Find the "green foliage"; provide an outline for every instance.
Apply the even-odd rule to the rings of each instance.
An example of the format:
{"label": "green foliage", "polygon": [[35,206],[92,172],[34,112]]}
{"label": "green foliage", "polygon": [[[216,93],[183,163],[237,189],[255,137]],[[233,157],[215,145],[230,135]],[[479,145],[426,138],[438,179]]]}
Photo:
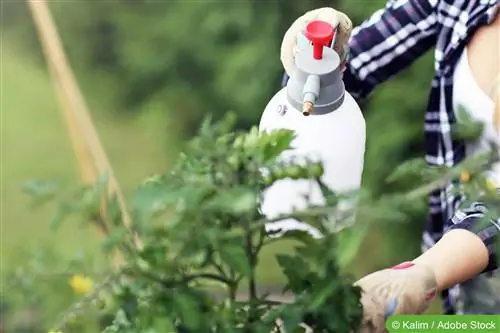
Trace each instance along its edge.
{"label": "green foliage", "polygon": [[[23,265],[18,265],[14,270],[6,272],[2,271],[2,290],[0,308],[0,327],[8,332],[17,333],[43,333],[45,325],[59,315],[60,310],[68,307],[73,303],[77,302],[81,296],[71,289],[69,282],[74,275],[85,273],[100,279],[105,277],[101,274],[96,274],[92,260],[83,252],[78,253],[68,260],[50,246],[43,248],[38,248],[33,251],[25,251]],[[85,316],[75,316],[68,323],[68,330],[75,332],[88,332],[98,330],[97,321],[99,317],[99,312],[95,302],[91,302],[80,309],[85,312]]]}
{"label": "green foliage", "polygon": [[[93,302],[105,303],[103,315],[115,314],[113,320],[103,332],[231,332],[265,332],[274,329],[279,318],[286,327],[298,328],[306,315],[311,321],[310,326],[319,331],[350,332],[358,327],[361,321],[360,291],[352,285],[353,280],[340,269],[337,257],[337,240],[334,233],[317,242],[305,232],[289,232],[279,238],[268,237],[264,225],[270,221],[260,214],[258,204],[264,188],[281,179],[319,179],[323,171],[322,166],[315,162],[301,163],[280,160],[279,155],[289,148],[294,136],[291,131],[278,131],[270,133],[259,133],[256,127],[244,133],[233,132],[235,117],[227,116],[223,121],[215,125],[208,121],[202,125],[199,136],[193,139],[170,172],[149,178],[138,187],[132,200],[133,232],[138,234],[143,244],[141,249],[133,248],[129,231],[117,225],[119,214],[112,214],[116,219],[105,218],[112,226],[105,243],[105,250],[122,250],[127,262],[118,274],[114,274],[81,305],[70,307],[55,328],[66,330],[69,319],[83,315],[80,311]],[[290,239],[300,243],[295,256],[280,256],[278,260],[288,282],[287,288],[296,296],[295,302],[283,304],[269,301],[257,291],[262,284],[256,277],[256,270],[262,249],[283,239]],[[79,215],[85,221],[90,221],[102,228],[102,221],[97,220],[101,200],[105,193],[102,181],[92,187],[79,189],[75,193],[56,196],[65,212]],[[329,213],[334,212],[336,205],[328,207],[315,207],[291,213],[289,217],[300,218],[326,233]],[[44,199],[52,187],[40,182],[29,185],[30,192]],[[337,195],[322,187],[328,203],[338,202]],[[248,296],[243,299],[237,295],[246,287]],[[57,214],[61,219],[67,214]]]}
{"label": "green foliage", "polygon": [[457,111],[457,117],[458,123],[454,130],[454,136],[458,139],[469,140],[474,140],[478,139],[483,131],[484,126],[481,121],[476,121],[472,118],[464,107],[459,107]]}
{"label": "green foliage", "polygon": [[[220,123],[204,122],[198,136],[193,139],[170,172],[148,178],[138,187],[132,200],[133,225],[131,231],[120,224],[120,213],[114,206],[115,198],[108,198],[108,215],[99,218],[100,205],[106,194],[106,178],[102,177],[94,186],[77,190],[74,195],[63,194],[62,207],[72,207],[65,212],[76,214],[86,223],[94,223],[106,233],[104,251],[120,250],[126,262],[117,272],[112,273],[60,316],[54,328],[66,331],[85,332],[75,324],[75,319],[85,317],[88,310],[101,312],[102,333],[207,332],[270,332],[274,329],[289,332],[299,329],[304,321],[315,332],[351,333],[360,327],[363,312],[360,302],[360,290],[352,285],[353,280],[343,269],[346,262],[355,256],[370,225],[379,220],[400,221],[413,214],[414,203],[436,188],[457,177],[464,169],[475,175],[462,188],[470,197],[483,199],[498,208],[498,194],[491,192],[480,174],[499,158],[494,154],[477,156],[452,169],[426,169],[420,160],[410,160],[396,170],[394,179],[405,179],[416,172],[422,176],[417,187],[407,192],[375,198],[366,193],[358,193],[358,206],[348,211],[338,209],[338,204],[347,194],[334,193],[321,183],[323,167],[316,162],[299,163],[281,160],[280,155],[289,148],[295,135],[288,129],[260,134],[255,126],[248,132],[234,132],[235,117],[227,116]],[[326,236],[318,240],[303,231],[289,231],[278,237],[272,237],[265,231],[265,224],[276,220],[267,218],[259,212],[259,202],[264,189],[275,182],[286,178],[315,180],[322,190],[327,203],[321,206],[311,205],[278,218],[296,218],[320,230]],[[276,259],[286,278],[284,290],[294,294],[294,300],[271,301],[258,291],[262,285],[256,275],[259,255],[264,248],[284,239],[293,240],[297,245],[293,254],[279,254]],[[47,197],[54,187],[42,182],[32,182],[27,188],[37,199]],[[355,213],[359,221],[353,229],[342,223]],[[39,270],[27,275],[41,275],[48,266],[42,262],[38,264]],[[140,237],[143,246],[136,248],[133,243],[133,232]],[[336,216],[336,232],[331,232],[331,215]],[[339,248],[348,244],[349,251],[342,256]],[[491,213],[498,217],[499,210],[493,207]],[[32,298],[35,309],[40,298]],[[40,297],[38,292],[30,292],[31,297]],[[86,288],[80,283],[74,290]],[[242,289],[247,289],[246,296],[241,296]],[[20,283],[19,273],[14,281]]]}
{"label": "green foliage", "polygon": [[[132,296],[136,303],[133,310],[118,312],[114,322],[105,332],[145,332],[149,329],[155,332],[171,331],[184,332],[259,332],[272,331],[279,317],[284,325],[296,329],[307,313],[314,319],[312,325],[319,331],[337,329],[341,332],[349,332],[359,325],[362,313],[359,301],[359,291],[351,285],[352,281],[341,274],[336,260],[335,237],[328,237],[318,243],[305,233],[293,232],[282,237],[299,240],[307,246],[299,250],[295,257],[280,257],[279,261],[289,282],[289,288],[298,298],[291,304],[274,304],[258,293],[255,271],[262,248],[278,240],[265,235],[264,223],[269,221],[258,211],[259,197],[266,186],[285,178],[316,178],[322,174],[322,168],[312,163],[306,165],[292,164],[282,165],[277,156],[290,146],[293,135],[290,131],[280,131],[269,134],[259,133],[255,127],[247,133],[232,132],[228,123],[224,122],[214,127],[207,122],[203,125],[199,136],[193,140],[171,173],[148,181],[141,186],[135,197],[134,214],[141,217],[136,225],[145,247],[130,258],[122,280],[118,284],[120,302],[125,302]],[[314,225],[326,224],[326,213],[296,212],[308,217]],[[206,290],[221,289],[225,295],[221,301],[214,300]],[[236,297],[243,284],[248,287],[248,298],[243,300]],[[263,177],[262,169],[269,170]],[[171,219],[164,216],[168,213],[172,214]],[[331,317],[332,311],[339,315]]]}

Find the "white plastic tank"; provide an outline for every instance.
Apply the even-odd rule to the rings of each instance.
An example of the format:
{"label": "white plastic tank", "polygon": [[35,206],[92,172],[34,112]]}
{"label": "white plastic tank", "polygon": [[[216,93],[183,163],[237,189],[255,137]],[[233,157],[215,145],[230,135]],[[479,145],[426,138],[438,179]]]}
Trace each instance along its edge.
{"label": "white plastic tank", "polygon": [[[334,37],[334,30],[328,23],[321,21],[314,21],[309,23],[304,32],[305,37],[310,40],[312,44],[302,46],[295,59],[297,68],[296,72],[291,75],[286,87],[279,91],[270,101],[263,112],[259,127],[259,131],[271,131],[277,129],[287,129],[295,131],[296,137],[292,144],[293,149],[285,152],[280,158],[308,159],[322,162],[324,169],[322,180],[330,189],[338,193],[360,189],[363,170],[366,132],[365,121],[358,105],[351,95],[345,91],[340,68],[340,59],[335,51],[325,46],[331,44]],[[309,204],[320,205],[324,203],[324,198],[315,181],[286,179],[276,182],[264,192],[261,207],[262,213],[269,218],[275,218],[281,214],[291,213],[293,210],[306,208]],[[319,231],[299,221],[292,219],[285,219],[265,226],[268,231],[306,230],[315,237],[322,237]],[[339,208],[348,209],[353,208],[356,200],[342,202]],[[337,230],[333,213],[330,227],[332,231]]]}

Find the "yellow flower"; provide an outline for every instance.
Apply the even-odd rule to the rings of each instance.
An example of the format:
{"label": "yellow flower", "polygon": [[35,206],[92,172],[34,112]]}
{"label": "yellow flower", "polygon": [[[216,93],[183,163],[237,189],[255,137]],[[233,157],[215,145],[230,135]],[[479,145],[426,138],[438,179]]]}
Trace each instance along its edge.
{"label": "yellow flower", "polygon": [[61,331],[57,330],[58,331],[52,330],[51,330],[47,333],[63,333]]}
{"label": "yellow flower", "polygon": [[470,178],[471,178],[471,174],[466,170],[463,170],[460,174],[460,180],[462,183],[466,183],[469,182]]}
{"label": "yellow flower", "polygon": [[[70,285],[73,290],[78,294],[85,294],[89,292],[93,287],[94,283],[92,279],[88,277],[86,277],[82,275],[77,274],[77,275],[72,276],[69,282]],[[53,333],[57,333],[59,332],[55,332]]]}

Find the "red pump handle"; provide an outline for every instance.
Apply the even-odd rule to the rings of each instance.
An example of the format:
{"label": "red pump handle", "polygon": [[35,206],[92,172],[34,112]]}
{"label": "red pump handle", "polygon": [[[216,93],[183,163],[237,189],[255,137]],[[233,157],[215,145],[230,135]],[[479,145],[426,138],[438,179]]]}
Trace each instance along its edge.
{"label": "red pump handle", "polygon": [[315,20],[310,22],[305,29],[305,33],[306,38],[312,42],[313,46],[313,55],[314,59],[319,60],[323,59],[323,47],[328,45],[332,42],[334,35],[334,30],[332,26],[328,23],[324,21],[319,20]]}

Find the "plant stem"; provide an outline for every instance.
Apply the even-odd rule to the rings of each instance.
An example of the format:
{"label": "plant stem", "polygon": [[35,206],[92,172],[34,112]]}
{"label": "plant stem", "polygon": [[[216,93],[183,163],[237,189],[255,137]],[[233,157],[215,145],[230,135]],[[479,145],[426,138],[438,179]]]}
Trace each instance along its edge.
{"label": "plant stem", "polygon": [[233,301],[233,304],[236,300],[237,296],[238,283],[236,282],[231,285],[229,285],[229,297],[232,303]]}
{"label": "plant stem", "polygon": [[249,290],[249,302],[248,319],[249,324],[258,318],[255,317],[255,309],[257,300],[258,300],[256,283],[255,276],[256,255],[253,248],[252,237],[253,235],[249,227],[246,237],[246,244],[245,244],[247,256],[250,264],[250,273],[248,286]]}
{"label": "plant stem", "polygon": [[223,283],[227,285],[231,285],[234,283],[231,280],[219,275],[207,273],[201,273],[199,274],[192,275],[184,277],[184,282],[189,282],[198,279],[205,279],[217,281]]}
{"label": "plant stem", "polygon": [[235,285],[233,281],[222,276],[216,274],[206,273],[202,273],[184,276],[179,280],[173,278],[169,278],[165,279],[152,273],[141,270],[128,270],[127,273],[133,275],[140,275],[152,281],[157,282],[168,288],[174,287],[177,283],[188,283],[194,280],[201,279],[205,279],[220,282],[229,286]]}

